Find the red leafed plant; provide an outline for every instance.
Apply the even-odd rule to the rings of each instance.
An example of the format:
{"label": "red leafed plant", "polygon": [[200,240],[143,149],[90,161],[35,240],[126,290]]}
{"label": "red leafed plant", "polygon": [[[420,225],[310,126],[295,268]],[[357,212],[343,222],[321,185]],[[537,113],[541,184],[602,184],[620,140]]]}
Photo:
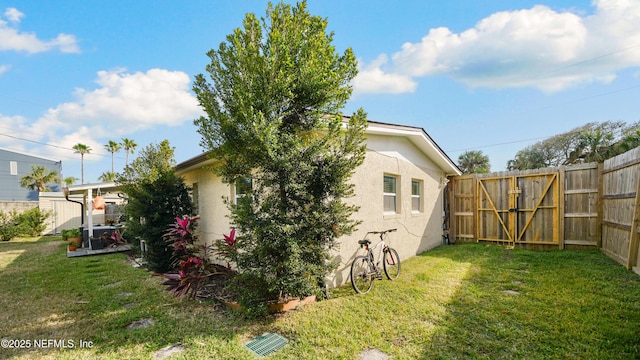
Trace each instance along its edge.
{"label": "red leafed plant", "polygon": [[204,258],[198,253],[199,249],[195,244],[197,238],[195,231],[199,217],[192,217],[187,215],[182,217],[176,217],[176,221],[170,225],[164,236],[165,240],[173,249],[174,266],[177,267],[178,273],[160,274],[167,279],[163,284],[167,286],[167,290],[173,292],[176,296],[187,295],[191,298],[195,298],[199,287],[202,280],[206,278],[206,268],[207,262],[205,253]]}
{"label": "red leafed plant", "polygon": [[176,221],[170,225],[164,236],[165,240],[173,249],[174,264],[180,261],[196,255],[197,250],[195,244],[197,238],[195,231],[199,217],[192,217],[187,215],[182,217],[176,217]]}
{"label": "red leafed plant", "polygon": [[[218,240],[211,246],[204,245],[200,246],[196,245],[197,239],[195,231],[199,217],[182,216],[184,217],[177,217],[175,222],[169,226],[164,236],[165,240],[173,250],[174,265],[176,273],[161,274],[166,280],[161,284],[166,286],[168,290],[178,296],[187,295],[191,300],[196,297],[203,282],[212,277],[221,275],[227,278],[233,275],[230,263],[235,257],[237,240],[233,229],[229,235],[224,235],[224,239]],[[227,272],[223,266],[214,264],[209,261],[209,255],[212,250],[221,257],[227,259]]]}
{"label": "red leafed plant", "polygon": [[162,274],[167,280],[163,281],[163,285],[167,286],[167,290],[174,293],[177,296],[187,295],[190,299],[194,299],[196,296],[201,283],[206,278],[204,265],[200,258],[195,257],[191,257],[186,260],[181,261],[179,265],[179,272],[176,274]]}
{"label": "red leafed plant", "polygon": [[104,242],[106,246],[116,246],[126,244],[127,242],[124,238],[120,231],[117,230],[110,234],[107,232],[103,233],[100,237],[100,239]]}
{"label": "red leafed plant", "polygon": [[223,234],[223,239],[217,240],[214,244],[215,254],[219,256],[227,261],[227,267],[228,271],[231,271],[231,262],[235,262],[237,253],[237,247],[236,230],[232,229],[229,235]]}

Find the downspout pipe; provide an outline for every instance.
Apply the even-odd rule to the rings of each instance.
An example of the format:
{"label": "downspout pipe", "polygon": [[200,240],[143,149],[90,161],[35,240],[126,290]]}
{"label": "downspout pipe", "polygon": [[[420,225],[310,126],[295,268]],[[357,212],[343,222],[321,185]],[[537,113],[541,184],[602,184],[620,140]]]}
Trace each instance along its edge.
{"label": "downspout pipe", "polygon": [[63,187],[63,191],[65,198],[67,201],[80,204],[81,208],[81,224],[84,225],[84,216],[85,218],[84,209],[84,203],[79,201],[69,199],[69,188],[67,187]]}

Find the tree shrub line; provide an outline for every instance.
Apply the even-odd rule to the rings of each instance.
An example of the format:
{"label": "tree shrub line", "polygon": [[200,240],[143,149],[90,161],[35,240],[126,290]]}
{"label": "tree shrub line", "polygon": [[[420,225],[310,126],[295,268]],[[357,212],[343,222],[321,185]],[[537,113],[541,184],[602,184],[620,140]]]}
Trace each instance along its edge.
{"label": "tree shrub line", "polygon": [[52,212],[47,210],[42,210],[38,208],[32,208],[32,209],[19,213],[15,210],[10,211],[8,212],[0,211],[0,241],[8,241],[18,236],[39,236],[46,228],[46,220],[51,216]]}

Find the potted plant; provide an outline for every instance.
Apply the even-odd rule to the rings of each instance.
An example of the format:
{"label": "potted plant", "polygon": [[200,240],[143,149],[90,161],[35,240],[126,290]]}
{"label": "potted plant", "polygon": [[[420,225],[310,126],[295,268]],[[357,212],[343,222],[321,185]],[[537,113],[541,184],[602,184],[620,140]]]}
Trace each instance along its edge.
{"label": "potted plant", "polygon": [[79,228],[74,228],[72,229],[66,230],[62,230],[62,234],[63,240],[66,240],[69,244],[73,243],[76,247],[80,247],[80,246],[82,242],[82,236],[81,232]]}
{"label": "potted plant", "polygon": [[68,242],[68,250],[71,251],[76,251],[78,247],[78,246],[79,245],[74,242]]}

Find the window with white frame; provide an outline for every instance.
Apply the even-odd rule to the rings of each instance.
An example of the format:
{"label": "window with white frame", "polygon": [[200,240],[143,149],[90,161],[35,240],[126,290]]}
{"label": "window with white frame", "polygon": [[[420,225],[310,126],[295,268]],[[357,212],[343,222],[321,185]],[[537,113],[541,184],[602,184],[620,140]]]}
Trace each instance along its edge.
{"label": "window with white frame", "polygon": [[14,175],[12,176],[18,175],[17,164],[17,162],[15,161],[10,161],[10,175]]}
{"label": "window with white frame", "polygon": [[384,177],[383,194],[384,212],[393,213],[397,213],[397,198],[398,200],[397,184],[398,180],[397,176],[385,174]]}
{"label": "window with white frame", "polygon": [[422,204],[423,182],[420,180],[412,179],[411,184],[411,196],[412,208],[412,212],[422,212]]}
{"label": "window with white frame", "polygon": [[236,179],[236,180],[234,184],[234,193],[235,203],[238,204],[239,199],[243,198],[244,197],[251,192],[252,186],[252,179],[248,177],[244,177],[246,178],[242,178]]}

